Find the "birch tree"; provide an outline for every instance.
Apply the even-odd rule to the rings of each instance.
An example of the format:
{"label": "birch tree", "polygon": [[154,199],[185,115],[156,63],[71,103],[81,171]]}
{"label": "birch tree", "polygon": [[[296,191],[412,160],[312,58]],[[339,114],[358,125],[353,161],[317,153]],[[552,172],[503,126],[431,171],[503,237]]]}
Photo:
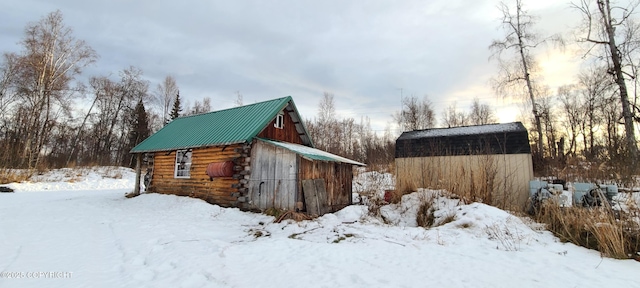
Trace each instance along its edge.
{"label": "birch tree", "polygon": [[93,49],[83,41],[75,38],[71,28],[64,26],[62,12],[56,11],[47,15],[38,22],[29,24],[25,30],[25,37],[20,43],[24,49],[18,60],[18,68],[16,72],[17,82],[21,104],[28,113],[24,115],[17,115],[25,125],[24,131],[22,156],[28,167],[34,167],[39,161],[41,151],[55,123],[54,111],[57,105],[64,108],[65,97],[69,97],[70,84],[83,68],[97,60],[97,55]]}
{"label": "birch tree", "polygon": [[503,2],[499,4],[498,8],[502,14],[501,27],[505,33],[505,37],[501,39],[493,41],[489,48],[493,53],[492,57],[498,61],[500,71],[498,76],[493,79],[493,85],[496,93],[505,97],[514,93],[525,96],[531,103],[538,143],[537,148],[538,157],[544,156],[542,124],[538,96],[536,93],[536,83],[533,75],[536,69],[536,63],[532,51],[547,40],[540,40],[540,36],[533,31],[533,27],[536,22],[534,17],[530,15],[523,8],[522,0],[515,0],[515,10]]}
{"label": "birch tree", "polygon": [[171,120],[170,115],[171,107],[173,103],[175,97],[179,92],[179,88],[174,77],[172,76],[166,76],[163,82],[157,85],[154,95],[155,99],[155,102],[160,109],[162,117],[162,122],[164,126]]}
{"label": "birch tree", "polygon": [[632,1],[622,4],[617,1],[603,0],[582,0],[578,3],[572,3],[572,7],[579,11],[583,20],[580,27],[581,34],[577,40],[585,46],[587,55],[593,56],[593,59],[602,63],[608,67],[608,71],[618,89],[620,102],[624,123],[626,146],[633,166],[638,162],[638,150],[636,140],[634,122],[634,114],[626,80],[635,78],[637,67],[634,63],[639,55],[638,50],[640,46],[640,28],[633,16],[640,2]]}
{"label": "birch tree", "polygon": [[6,116],[8,112],[7,110],[9,106],[16,100],[16,92],[13,86],[14,79],[18,63],[18,55],[14,53],[5,53],[2,57],[2,62],[0,62],[0,113],[2,116]]}

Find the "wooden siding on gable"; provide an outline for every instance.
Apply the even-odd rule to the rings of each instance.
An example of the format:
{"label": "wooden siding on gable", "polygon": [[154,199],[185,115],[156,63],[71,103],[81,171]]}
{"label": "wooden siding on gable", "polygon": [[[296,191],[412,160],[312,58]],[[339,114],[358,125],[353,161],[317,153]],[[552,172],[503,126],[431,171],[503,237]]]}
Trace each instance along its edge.
{"label": "wooden siding on gable", "polygon": [[299,144],[303,145],[302,139],[295,127],[295,124],[292,118],[286,110],[285,108],[283,129],[276,128],[274,127],[275,123],[275,119],[270,122],[264,129],[264,130],[259,133],[257,137],[262,138],[275,140],[292,143]]}
{"label": "wooden siding on gable", "polygon": [[175,179],[174,174],[176,155],[176,151],[164,152],[156,152],[154,155],[154,166],[151,184],[148,190],[152,192],[164,194],[172,194],[182,196],[188,196],[202,199],[210,203],[226,207],[235,206],[237,200],[239,199],[231,194],[238,192],[238,188],[232,186],[239,184],[239,180],[232,177],[218,177],[211,180],[206,171],[208,164],[214,162],[234,161],[242,156],[235,148],[241,149],[241,144],[233,145],[193,149],[192,156],[192,162],[189,179]]}

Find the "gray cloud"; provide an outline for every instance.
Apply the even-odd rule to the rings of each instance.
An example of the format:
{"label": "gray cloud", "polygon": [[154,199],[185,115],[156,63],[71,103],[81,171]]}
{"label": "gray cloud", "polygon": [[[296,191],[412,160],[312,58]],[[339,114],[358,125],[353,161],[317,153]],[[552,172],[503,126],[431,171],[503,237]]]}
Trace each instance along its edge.
{"label": "gray cloud", "polygon": [[[454,93],[473,87],[487,87],[487,81],[496,69],[488,62],[490,41],[502,34],[498,28],[496,1],[216,1],[80,1],[64,0],[46,1],[32,0],[27,1],[6,1],[0,7],[3,23],[0,27],[0,52],[16,51],[25,25],[56,9],[62,10],[67,25],[73,28],[77,38],[86,40],[101,56],[95,67],[85,70],[90,75],[117,75],[118,71],[132,65],[142,69],[154,88],[167,74],[175,76],[183,96],[192,102],[210,96],[217,109],[232,107],[236,91],[243,93],[246,104],[291,94],[304,117],[313,118],[323,91],[335,93],[337,108],[355,118],[370,116],[376,130],[382,129],[400,105],[400,88],[404,95],[428,95],[440,110],[457,100],[461,108],[472,99],[456,99]],[[492,101],[486,89],[477,92],[475,96]],[[569,13],[554,6],[544,13]]]}

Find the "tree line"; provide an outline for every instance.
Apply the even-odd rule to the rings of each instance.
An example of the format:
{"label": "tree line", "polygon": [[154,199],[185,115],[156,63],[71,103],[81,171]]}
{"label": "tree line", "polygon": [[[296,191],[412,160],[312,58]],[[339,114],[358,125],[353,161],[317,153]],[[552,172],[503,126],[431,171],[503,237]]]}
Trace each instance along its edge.
{"label": "tree line", "polygon": [[[208,97],[191,105],[184,104],[176,80],[170,75],[154,86],[144,78],[143,70],[132,66],[115,73],[87,77],[82,74],[85,68],[98,60],[98,54],[87,43],[74,37],[72,29],[64,25],[62,12],[56,11],[26,26],[23,39],[19,43],[22,51],[3,53],[0,66],[0,166],[7,168],[59,167],[77,165],[131,165],[132,159],[127,151],[177,116],[211,112],[211,101]],[[535,163],[540,167],[551,161],[564,163],[568,157],[604,162],[624,162],[635,168],[638,160],[636,125],[640,121],[637,92],[640,43],[635,11],[639,4],[637,0],[623,3],[606,0],[584,0],[571,4],[574,11],[584,17],[577,27],[577,37],[572,40],[582,48],[583,69],[572,81],[554,91],[545,85],[535,58],[546,46],[562,47],[569,42],[558,35],[544,36],[535,32],[536,17],[527,13],[522,0],[515,0],[497,6],[503,16],[499,23],[505,38],[493,40],[489,48],[500,72],[491,81],[497,95],[508,97],[520,96],[525,99],[530,112],[522,114],[522,119],[529,128]],[[317,117],[304,120],[312,138],[318,148],[368,164],[388,164],[393,162],[395,136],[389,127],[384,133],[374,133],[367,116],[360,119],[340,118],[335,111],[334,96],[328,92],[323,95]],[[491,108],[475,99],[470,107],[458,107],[455,103],[437,113],[428,99],[411,96],[401,98],[402,108],[391,115],[395,126],[401,131],[494,123],[497,119]],[[242,95],[238,92],[236,105],[242,105]]]}
{"label": "tree line", "polygon": [[[582,18],[574,27],[574,35],[570,35],[571,39],[566,39],[561,35],[542,36],[535,28],[538,18],[528,13],[523,0],[515,0],[508,2],[501,2],[498,7],[502,15],[500,26],[504,33],[504,38],[494,40],[489,48],[493,53],[492,58],[498,65],[500,73],[493,78],[493,87],[499,96],[520,96],[525,99],[531,112],[523,118],[529,127],[534,150],[534,162],[540,168],[549,163],[564,164],[569,157],[604,163],[617,164],[623,163],[626,169],[636,170],[638,165],[638,154],[636,128],[640,119],[637,93],[640,49],[640,26],[636,16],[639,1],[585,0],[570,3],[570,8]],[[579,55],[583,61],[579,75],[574,76],[574,80],[553,91],[546,84],[540,73],[536,55],[551,44],[560,49],[568,44],[575,44],[580,50]]]}
{"label": "tree line", "polygon": [[3,52],[0,68],[0,168],[60,167],[78,165],[132,165],[130,149],[177,116],[210,112],[212,102],[207,98],[197,101],[183,113],[178,85],[172,76],[168,76],[151,92],[149,81],[144,79],[142,70],[132,66],[115,73],[117,77],[101,75],[88,77],[85,84],[78,79],[86,67],[96,62],[98,55],[86,42],[75,38],[70,27],[64,25],[63,16],[60,11],[54,11],[41,19],[26,26],[23,38],[20,42],[21,52]]}
{"label": "tree line", "polygon": [[367,116],[358,120],[351,118],[342,118],[337,115],[333,93],[325,92],[319,104],[317,117],[310,119],[305,119],[305,124],[316,148],[338,155],[364,163],[383,168],[393,162],[395,157],[395,140],[391,134],[390,130],[386,131],[381,137],[371,129],[370,120]]}
{"label": "tree line", "polygon": [[[65,26],[61,11],[54,11],[41,19],[26,26],[24,38],[19,43],[22,48],[21,52],[4,52],[0,64],[0,168],[50,168],[83,165],[110,165],[133,166],[133,159],[129,152],[133,147],[177,117],[203,113],[211,111],[211,99],[207,98],[184,105],[176,79],[169,75],[153,89],[140,68],[131,66],[114,73],[81,78],[86,67],[96,62],[99,56],[87,43],[74,37],[71,27]],[[307,126],[319,148],[368,163],[390,163],[393,158],[393,144],[388,135],[380,137],[371,131],[368,118],[364,118],[357,122],[353,119],[337,121],[333,111],[328,106],[319,121],[307,120]],[[237,91],[236,106],[243,106],[242,95]],[[325,97],[326,105],[333,105],[333,98]],[[323,140],[330,135],[332,140]]]}

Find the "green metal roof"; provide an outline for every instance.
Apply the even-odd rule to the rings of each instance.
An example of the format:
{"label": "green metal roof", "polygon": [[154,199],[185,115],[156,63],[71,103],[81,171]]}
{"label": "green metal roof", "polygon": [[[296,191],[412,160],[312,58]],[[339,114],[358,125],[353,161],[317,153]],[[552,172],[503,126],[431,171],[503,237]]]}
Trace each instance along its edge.
{"label": "green metal roof", "polygon": [[139,153],[223,145],[249,142],[257,135],[276,117],[277,113],[288,107],[286,111],[297,121],[296,128],[306,144],[313,146],[306,129],[302,123],[291,96],[272,100],[213,112],[177,118],[133,148],[129,153]]}
{"label": "green metal roof", "polygon": [[302,145],[292,143],[280,142],[259,138],[257,139],[288,150],[298,154],[305,158],[310,160],[314,160],[330,162],[338,162],[345,163],[362,166],[366,166],[366,164],[362,163],[352,160],[324,151],[310,147]]}

